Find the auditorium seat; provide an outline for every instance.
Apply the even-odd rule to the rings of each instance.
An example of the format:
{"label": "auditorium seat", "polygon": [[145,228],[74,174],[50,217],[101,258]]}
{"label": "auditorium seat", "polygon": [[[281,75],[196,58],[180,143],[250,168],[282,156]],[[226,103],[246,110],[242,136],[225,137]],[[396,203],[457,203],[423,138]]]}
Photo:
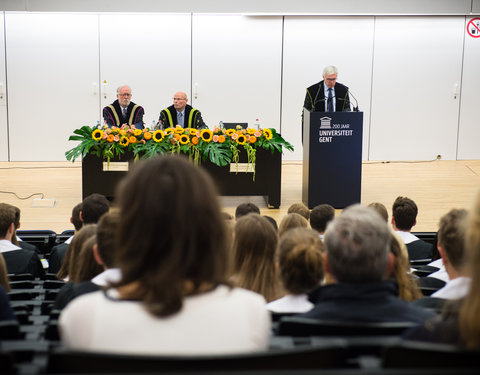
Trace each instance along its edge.
{"label": "auditorium seat", "polygon": [[4,321],[0,321],[0,340],[6,340],[19,339],[21,338],[20,327],[19,322],[15,320],[6,320]]}
{"label": "auditorium seat", "polygon": [[8,278],[10,282],[15,281],[33,281],[34,279],[33,275],[32,275],[29,273],[24,273],[20,274],[8,274]]}
{"label": "auditorium seat", "polygon": [[36,246],[39,250],[41,254],[45,254],[50,252],[50,249],[54,246],[56,238],[56,233],[51,230],[18,230],[16,233],[21,240],[29,243]]}
{"label": "auditorium seat", "polygon": [[346,367],[346,349],[343,344],[334,343],[326,345],[314,347],[272,350],[265,352],[231,355],[191,356],[141,356],[114,354],[107,354],[91,352],[69,351],[62,348],[55,348],[50,355],[47,372],[51,373],[147,373],[191,371],[208,373],[212,371],[226,371],[308,369],[337,368]]}

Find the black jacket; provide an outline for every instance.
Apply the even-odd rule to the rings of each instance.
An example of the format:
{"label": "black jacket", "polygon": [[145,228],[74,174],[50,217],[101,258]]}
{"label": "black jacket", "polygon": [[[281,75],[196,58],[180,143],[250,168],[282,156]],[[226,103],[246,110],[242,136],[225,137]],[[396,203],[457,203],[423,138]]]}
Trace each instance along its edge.
{"label": "black jacket", "polygon": [[[324,112],[326,111],[326,106],[327,98],[325,98],[324,85],[324,80],[307,88],[306,96],[304,103],[304,107],[309,110]],[[348,91],[348,87],[340,83],[336,83],[334,87],[335,95],[335,111],[338,112],[346,111],[350,111],[350,103]]]}
{"label": "black jacket", "polygon": [[[190,105],[186,105],[185,110],[184,128],[196,128],[198,129],[207,127],[202,118],[200,111],[196,109],[191,107]],[[177,112],[173,105],[161,111],[159,116],[160,128],[164,129],[170,127],[175,127],[178,123],[177,116]]]}

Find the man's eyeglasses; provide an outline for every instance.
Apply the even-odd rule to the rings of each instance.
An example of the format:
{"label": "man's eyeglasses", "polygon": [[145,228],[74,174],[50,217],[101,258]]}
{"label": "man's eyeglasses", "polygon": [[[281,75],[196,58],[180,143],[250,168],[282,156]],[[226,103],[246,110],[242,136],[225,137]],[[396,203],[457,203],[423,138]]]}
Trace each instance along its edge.
{"label": "man's eyeglasses", "polygon": [[331,81],[329,82],[335,81],[338,79],[336,78],[326,78],[326,81]]}
{"label": "man's eyeglasses", "polygon": [[124,97],[130,97],[133,95],[131,94],[118,94],[119,96]]}

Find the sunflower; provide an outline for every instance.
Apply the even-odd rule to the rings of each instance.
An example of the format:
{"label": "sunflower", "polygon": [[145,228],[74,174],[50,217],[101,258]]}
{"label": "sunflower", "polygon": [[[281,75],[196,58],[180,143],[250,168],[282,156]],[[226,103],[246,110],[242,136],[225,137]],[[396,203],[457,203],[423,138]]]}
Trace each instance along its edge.
{"label": "sunflower", "polygon": [[226,139],[224,135],[219,135],[218,139],[218,143],[224,143]]}
{"label": "sunflower", "polygon": [[200,138],[205,142],[209,142],[211,141],[213,136],[213,132],[209,129],[203,129],[200,133]]}
{"label": "sunflower", "polygon": [[110,143],[112,143],[114,140],[114,136],[113,134],[109,134],[107,137],[107,141]]}
{"label": "sunflower", "polygon": [[169,135],[174,133],[175,131],[173,128],[169,127],[170,128],[166,128],[165,131],[165,135]]}
{"label": "sunflower", "polygon": [[248,134],[253,135],[256,131],[256,129],[252,128],[248,128],[247,131]]}
{"label": "sunflower", "polygon": [[104,133],[103,132],[101,129],[97,129],[92,132],[92,139],[95,139],[93,140],[98,141],[102,139]]}
{"label": "sunflower", "polygon": [[120,143],[120,145],[125,147],[128,146],[129,142],[128,138],[126,136],[122,136],[119,143]]}
{"label": "sunflower", "polygon": [[192,136],[191,142],[193,145],[197,145],[199,142],[199,138],[195,136],[193,138]]}
{"label": "sunflower", "polygon": [[198,130],[194,128],[190,128],[189,130],[189,134],[194,136],[195,134],[196,136],[197,131]]}
{"label": "sunflower", "polygon": [[237,137],[236,141],[238,144],[243,145],[246,143],[246,136],[242,134]]}
{"label": "sunflower", "polygon": [[[152,137],[155,142],[157,142],[157,143],[162,141],[165,135],[165,133],[161,130],[159,129],[154,132]],[[147,133],[144,134],[145,138],[147,139],[146,135]]]}
{"label": "sunflower", "polygon": [[185,134],[182,134],[179,139],[179,142],[183,145],[188,144],[190,139],[189,140],[189,136]]}
{"label": "sunflower", "polygon": [[135,135],[133,136],[138,136],[142,134],[144,132],[140,129],[135,129],[133,133]]}
{"label": "sunflower", "polygon": [[137,142],[137,138],[134,136],[130,136],[129,138],[129,142],[132,144],[136,143]]}
{"label": "sunflower", "polygon": [[147,132],[144,133],[144,139],[146,140],[150,140],[152,137],[152,133],[147,131]]}
{"label": "sunflower", "polygon": [[183,134],[185,131],[186,130],[179,125],[178,124],[175,128],[175,133],[179,134]]}
{"label": "sunflower", "polygon": [[235,133],[235,129],[230,129],[232,128],[226,130],[226,135],[230,137]]}
{"label": "sunflower", "polygon": [[249,142],[252,143],[252,144],[256,142],[257,138],[253,135],[251,135],[249,139]]}
{"label": "sunflower", "polygon": [[268,128],[264,128],[266,129],[263,129],[263,134],[267,140],[271,140],[273,136],[272,130]]}

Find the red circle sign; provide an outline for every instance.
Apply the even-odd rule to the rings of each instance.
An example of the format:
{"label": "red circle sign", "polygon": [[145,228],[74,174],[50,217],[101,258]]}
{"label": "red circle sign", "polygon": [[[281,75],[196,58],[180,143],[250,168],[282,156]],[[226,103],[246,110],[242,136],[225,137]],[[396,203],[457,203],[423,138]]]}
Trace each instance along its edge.
{"label": "red circle sign", "polygon": [[467,31],[470,36],[474,38],[479,38],[480,36],[480,18],[474,18],[470,20],[467,25]]}

